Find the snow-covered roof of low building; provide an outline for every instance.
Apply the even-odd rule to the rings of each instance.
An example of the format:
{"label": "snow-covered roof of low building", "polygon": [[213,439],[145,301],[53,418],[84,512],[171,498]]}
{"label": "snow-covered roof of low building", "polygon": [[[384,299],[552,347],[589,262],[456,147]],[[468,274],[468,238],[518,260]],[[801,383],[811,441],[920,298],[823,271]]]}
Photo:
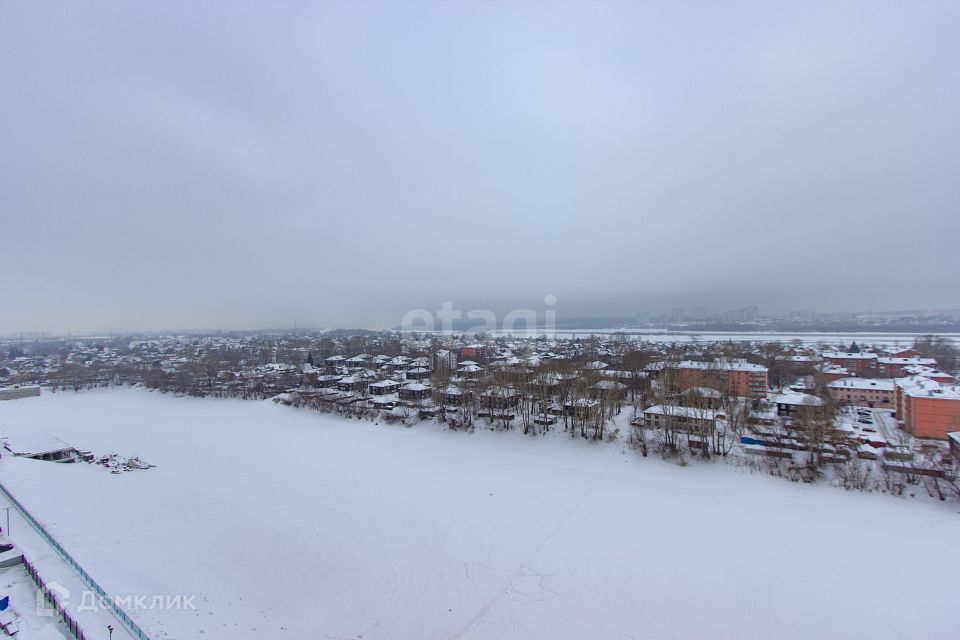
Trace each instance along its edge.
{"label": "snow-covered roof of low building", "polygon": [[721,392],[715,389],[707,387],[690,387],[682,392],[683,395],[697,394],[706,398],[719,398],[722,396]]}
{"label": "snow-covered roof of low building", "polygon": [[501,398],[517,396],[516,390],[512,387],[497,386],[489,389],[480,394],[485,397],[501,397]]}
{"label": "snow-covered roof of low building", "polygon": [[894,391],[894,381],[891,379],[878,379],[850,377],[837,380],[829,383],[827,386],[831,388],[842,388],[872,390],[885,391]]}
{"label": "snow-covered roof of low building", "polygon": [[586,363],[583,367],[583,369],[594,370],[606,369],[609,365],[607,363],[600,361],[591,361],[593,362]]}
{"label": "snow-covered roof of low building", "polygon": [[598,405],[599,401],[594,399],[588,398],[579,398],[572,401],[568,401],[564,403],[565,406],[586,407],[592,407]]}
{"label": "snow-covered roof of low building", "polygon": [[564,376],[562,374],[554,372],[542,372],[533,379],[533,383],[536,384],[552,386],[558,384],[564,380]]}
{"label": "snow-covered roof of low building", "polygon": [[718,412],[712,409],[691,407],[675,405],[654,405],[644,410],[643,414],[658,415],[664,415],[670,417],[681,417],[711,420],[715,419]]}
{"label": "snow-covered roof of low building", "polygon": [[821,406],[825,403],[822,399],[814,395],[794,392],[792,393],[783,393],[776,396],[773,401],[779,404],[799,406]]}
{"label": "snow-covered roof of low building", "polygon": [[594,384],[591,388],[598,390],[622,390],[626,388],[626,385],[617,381],[611,380],[601,380]]}
{"label": "snow-covered roof of low building", "polygon": [[641,371],[636,372],[632,371],[626,371],[620,370],[606,369],[598,372],[601,376],[613,378],[626,379],[643,379],[648,377],[648,373]]}
{"label": "snow-covered roof of low building", "polygon": [[6,437],[4,440],[4,446],[10,451],[16,455],[35,455],[55,452],[73,448],[57,437],[47,434],[29,434],[31,435]]}
{"label": "snow-covered roof of low building", "polygon": [[377,382],[371,383],[370,387],[381,388],[386,388],[390,387],[399,386],[400,384],[399,382],[389,379],[379,381]]}
{"label": "snow-covered roof of low building", "polygon": [[847,368],[831,363],[823,363],[814,366],[815,369],[825,374],[850,376],[850,372]]}

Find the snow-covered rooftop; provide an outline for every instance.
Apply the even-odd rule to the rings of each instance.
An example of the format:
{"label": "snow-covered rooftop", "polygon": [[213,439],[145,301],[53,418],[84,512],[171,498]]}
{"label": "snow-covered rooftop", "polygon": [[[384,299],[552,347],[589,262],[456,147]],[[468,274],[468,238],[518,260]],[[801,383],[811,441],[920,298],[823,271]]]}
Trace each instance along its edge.
{"label": "snow-covered rooftop", "polygon": [[712,409],[706,408],[701,408],[673,405],[654,405],[644,410],[643,414],[656,415],[663,415],[673,417],[680,417],[712,420],[716,418],[718,412]]}
{"label": "snow-covered rooftop", "polygon": [[895,380],[896,386],[900,388],[901,392],[909,396],[917,398],[931,398],[949,400],[960,400],[960,385],[944,384],[930,379],[923,376],[912,376],[908,378],[899,378]]}
{"label": "snow-covered rooftop", "polygon": [[878,360],[878,364],[907,366],[908,365],[917,365],[933,367],[937,366],[937,362],[934,358],[914,357],[880,357]]}
{"label": "snow-covered rooftop", "polygon": [[821,406],[825,403],[822,399],[814,395],[803,393],[790,392],[777,395],[773,400],[778,404],[801,406]]}
{"label": "snow-covered rooftop", "polygon": [[48,434],[32,434],[28,435],[21,435],[8,437],[4,439],[4,444],[7,449],[16,455],[35,455],[55,452],[72,448],[59,438]]}
{"label": "snow-covered rooftop", "polygon": [[714,369],[726,371],[767,372],[767,368],[765,366],[748,362],[742,359],[735,359],[729,360],[717,359],[712,362],[694,361],[685,360],[678,363],[678,368],[695,369],[701,369],[703,370]]}
{"label": "snow-covered rooftop", "polygon": [[866,352],[849,352],[827,351],[822,353],[822,358],[843,359],[858,359],[862,360],[877,359],[878,357],[877,353]]}
{"label": "snow-covered rooftop", "polygon": [[829,383],[827,387],[840,389],[843,388],[863,390],[894,391],[894,381],[891,379],[879,379],[851,377],[837,380]]}

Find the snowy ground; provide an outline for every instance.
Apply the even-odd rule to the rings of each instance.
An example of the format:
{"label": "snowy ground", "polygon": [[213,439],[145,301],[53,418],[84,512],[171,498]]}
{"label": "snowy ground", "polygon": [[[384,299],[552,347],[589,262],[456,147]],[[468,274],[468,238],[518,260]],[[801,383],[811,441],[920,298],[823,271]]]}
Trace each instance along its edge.
{"label": "snowy ground", "polygon": [[18,630],[16,634],[17,640],[63,640],[70,637],[65,627],[59,623],[58,617],[37,615],[37,605],[36,586],[22,564],[0,569],[0,597],[9,597],[10,607],[2,616],[15,619]]}
{"label": "snowy ground", "polygon": [[429,425],[406,428],[353,421],[264,402],[179,398],[138,390],[112,390],[0,402],[0,435],[45,431],[93,452],[138,455],[157,468],[115,475],[96,465],[66,465],[2,457],[0,477],[107,590],[119,594],[198,594],[196,611],[135,611],[134,616],[156,638],[563,638],[887,638],[960,636],[955,610],[960,518],[954,505],[796,484],[713,465],[678,466],[640,457],[618,445],[573,441],[560,434],[530,439],[517,433],[450,433]]}

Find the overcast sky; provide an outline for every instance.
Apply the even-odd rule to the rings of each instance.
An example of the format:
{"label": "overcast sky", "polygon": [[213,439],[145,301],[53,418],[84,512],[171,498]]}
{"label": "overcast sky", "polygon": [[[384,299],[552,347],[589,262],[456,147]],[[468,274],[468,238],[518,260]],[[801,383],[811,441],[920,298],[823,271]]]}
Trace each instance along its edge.
{"label": "overcast sky", "polygon": [[675,307],[848,310],[959,307],[960,97],[960,2],[803,2],[394,2],[292,3],[268,2],[5,2],[0,10],[0,230],[0,332],[27,330],[215,329],[291,326],[394,326],[411,307],[435,309],[447,299],[460,308],[543,307],[544,295],[556,294],[558,317],[626,315]]}

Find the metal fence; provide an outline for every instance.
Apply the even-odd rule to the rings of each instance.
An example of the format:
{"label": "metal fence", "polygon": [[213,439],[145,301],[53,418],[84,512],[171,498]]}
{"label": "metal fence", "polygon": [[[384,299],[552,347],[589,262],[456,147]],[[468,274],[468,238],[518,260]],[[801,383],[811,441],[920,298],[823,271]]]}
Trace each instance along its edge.
{"label": "metal fence", "polygon": [[150,640],[148,635],[120,608],[116,604],[114,598],[110,597],[100,586],[47,531],[5,487],[0,482],[0,491],[41,536],[44,540],[54,548],[57,552],[72,568],[76,570],[84,581],[98,597],[99,602],[108,607],[137,640]]}
{"label": "metal fence", "polygon": [[34,582],[47,601],[56,611],[60,616],[67,629],[76,640],[86,640],[86,637],[81,627],[59,600],[57,593],[48,586],[29,559],[24,555],[22,559],[27,573]]}

